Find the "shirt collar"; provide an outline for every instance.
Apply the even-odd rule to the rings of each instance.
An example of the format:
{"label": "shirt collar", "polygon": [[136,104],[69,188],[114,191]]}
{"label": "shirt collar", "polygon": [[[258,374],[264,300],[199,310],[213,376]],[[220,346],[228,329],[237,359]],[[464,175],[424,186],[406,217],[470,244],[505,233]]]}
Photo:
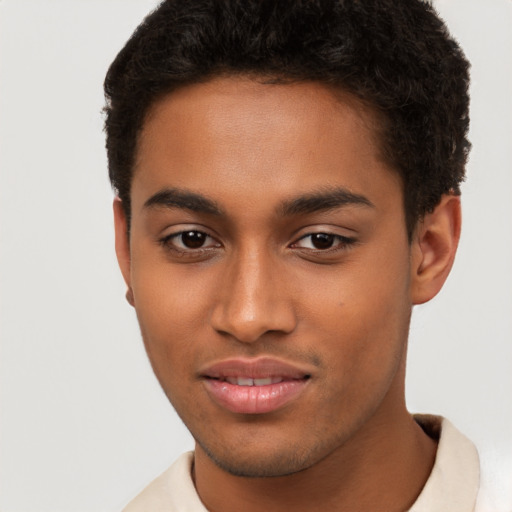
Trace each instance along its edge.
{"label": "shirt collar", "polygon": [[[415,415],[414,419],[430,437],[439,441],[435,462],[431,473],[422,491],[409,512],[430,512],[434,511],[473,512],[479,487],[479,459],[475,446],[447,420],[437,416],[425,415]],[[191,474],[193,459],[193,452],[188,452],[181,455],[172,466],[155,480],[125,508],[122,512],[145,512],[149,510],[153,512],[207,512],[195,489]]]}
{"label": "shirt collar", "polygon": [[431,438],[439,440],[435,462],[431,473],[422,491],[409,512],[430,512],[434,510],[446,510],[452,512],[474,512],[479,486],[479,457],[474,444],[455,428],[447,419],[430,415],[415,415],[414,419]]}

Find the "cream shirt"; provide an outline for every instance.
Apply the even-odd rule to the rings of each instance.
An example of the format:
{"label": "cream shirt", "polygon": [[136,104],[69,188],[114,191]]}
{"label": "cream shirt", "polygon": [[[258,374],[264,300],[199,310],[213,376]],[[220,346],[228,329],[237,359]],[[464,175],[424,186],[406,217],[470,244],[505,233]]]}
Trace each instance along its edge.
{"label": "cream shirt", "polygon": [[[422,491],[409,512],[491,512],[484,508],[476,507],[479,484],[479,459],[476,447],[447,420],[436,416],[424,415],[415,415],[415,419],[429,436],[439,441],[435,462],[431,473]],[[193,458],[193,451],[180,456],[171,467],[158,477],[124,508],[122,512],[208,512],[202,503],[195,489],[191,476],[191,469]]]}

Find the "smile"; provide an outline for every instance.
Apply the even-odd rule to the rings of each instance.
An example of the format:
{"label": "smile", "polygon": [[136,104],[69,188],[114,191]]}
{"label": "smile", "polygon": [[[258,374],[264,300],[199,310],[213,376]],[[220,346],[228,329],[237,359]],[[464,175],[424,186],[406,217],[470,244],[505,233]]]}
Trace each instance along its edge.
{"label": "smile", "polygon": [[266,358],[257,360],[229,360],[214,365],[201,372],[202,381],[210,398],[219,406],[233,413],[246,414],[261,414],[273,412],[287,405],[298,398],[303,393],[312,375],[305,370],[288,363]]}

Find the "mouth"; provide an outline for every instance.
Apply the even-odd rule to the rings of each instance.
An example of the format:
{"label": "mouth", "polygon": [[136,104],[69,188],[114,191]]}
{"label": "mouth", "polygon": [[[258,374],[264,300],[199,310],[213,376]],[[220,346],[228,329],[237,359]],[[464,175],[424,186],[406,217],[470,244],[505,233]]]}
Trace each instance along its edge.
{"label": "mouth", "polygon": [[312,376],[308,369],[302,369],[292,364],[268,358],[262,358],[254,360],[246,360],[240,359],[223,361],[207,368],[200,373],[203,383],[210,398],[219,406],[231,412],[242,414],[264,414],[278,410],[296,400],[304,391]]}
{"label": "mouth", "polygon": [[[228,382],[230,384],[240,386],[265,386],[273,384],[278,384],[283,381],[288,379],[284,377],[277,377],[255,378],[242,377],[223,377],[219,378],[211,377],[212,379],[222,381]],[[304,378],[309,378],[308,374]]]}

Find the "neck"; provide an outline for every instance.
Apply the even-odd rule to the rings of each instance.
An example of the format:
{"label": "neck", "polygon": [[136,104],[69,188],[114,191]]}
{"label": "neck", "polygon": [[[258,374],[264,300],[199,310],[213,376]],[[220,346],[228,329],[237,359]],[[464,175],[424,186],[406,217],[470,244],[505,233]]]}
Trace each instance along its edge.
{"label": "neck", "polygon": [[[269,512],[287,511],[302,512],[325,509],[338,512],[351,511],[374,511],[377,503],[381,510],[394,511],[406,510],[412,505],[420,493],[431,471],[435,459],[436,445],[423,431],[406,410],[403,398],[399,407],[384,403],[372,418],[348,441],[328,456],[307,469],[291,475],[268,478],[248,478],[231,475],[218,467],[198,445],[196,449],[194,475],[196,487],[201,499],[210,512],[232,512],[242,510],[249,512],[265,510]],[[396,398],[390,402],[397,404]]]}

